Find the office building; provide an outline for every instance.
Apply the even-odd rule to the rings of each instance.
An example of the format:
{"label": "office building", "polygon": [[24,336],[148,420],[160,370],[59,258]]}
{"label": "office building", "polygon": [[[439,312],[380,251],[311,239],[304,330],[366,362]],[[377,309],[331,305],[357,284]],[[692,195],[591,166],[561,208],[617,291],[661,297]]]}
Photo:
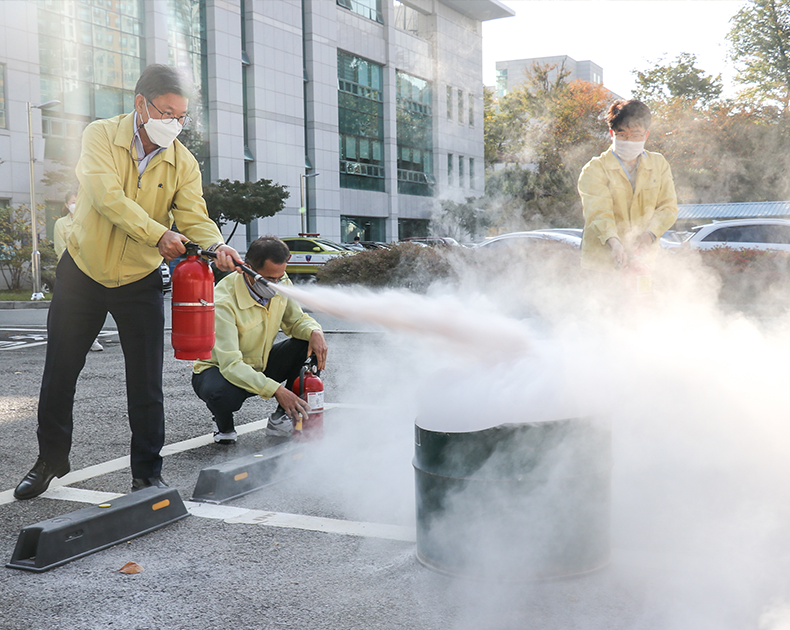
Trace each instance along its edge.
{"label": "office building", "polygon": [[189,102],[193,128],[181,136],[200,160],[205,182],[223,179],[256,181],[264,178],[288,187],[290,194],[284,211],[238,230],[230,244],[244,252],[248,241],[262,234],[292,235],[303,230],[300,207],[305,206],[305,228],[334,240],[350,241],[356,233],[364,240],[391,241],[403,236],[424,234],[438,198],[460,199],[483,192],[483,140],[482,21],[514,15],[497,0],[134,0],[3,0],[0,4],[0,202],[16,205],[29,202],[29,159],[27,107],[57,100],[60,104],[32,111],[38,202],[47,203],[50,226],[62,206],[62,193],[43,181],[58,171],[60,161],[74,163],[83,127],[93,120],[131,111],[137,77],[148,63],[168,63],[188,71],[201,92]]}
{"label": "office building", "polygon": [[535,64],[542,66],[552,66],[553,68],[549,73],[549,79],[556,79],[559,71],[568,72],[567,81],[582,80],[592,83],[603,84],[603,68],[589,60],[577,61],[566,55],[557,56],[521,59],[496,62],[496,97],[501,98],[515,87],[524,83],[528,74]]}

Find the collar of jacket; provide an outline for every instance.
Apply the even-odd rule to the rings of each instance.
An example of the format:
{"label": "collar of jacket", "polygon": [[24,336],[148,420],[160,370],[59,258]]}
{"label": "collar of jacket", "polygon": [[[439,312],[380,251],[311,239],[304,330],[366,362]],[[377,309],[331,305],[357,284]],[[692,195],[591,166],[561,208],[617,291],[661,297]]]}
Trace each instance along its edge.
{"label": "collar of jacket", "polygon": [[[123,147],[128,153],[134,134],[134,112],[121,117],[118,126],[114,142],[115,146]],[[177,138],[170,146],[156,154],[174,167],[176,163],[175,159],[176,145],[179,142]]]}
{"label": "collar of jacket", "polygon": [[[250,294],[244,275],[241,273],[234,272],[235,276],[234,283],[234,292],[240,309],[246,309],[256,307],[265,308],[265,306],[256,301]],[[270,299],[266,306],[272,303],[274,300],[283,299],[279,294]]]}
{"label": "collar of jacket", "polygon": [[[607,170],[614,170],[622,172],[622,167],[611,147],[602,154],[604,165]],[[639,170],[652,170],[653,166],[653,161],[652,154],[646,150],[641,156],[639,164]]]}

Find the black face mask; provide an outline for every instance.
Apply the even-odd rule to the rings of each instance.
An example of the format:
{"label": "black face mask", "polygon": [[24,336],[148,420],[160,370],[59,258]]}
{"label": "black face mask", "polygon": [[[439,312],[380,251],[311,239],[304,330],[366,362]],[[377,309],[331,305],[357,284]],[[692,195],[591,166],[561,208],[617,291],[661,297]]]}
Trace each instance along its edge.
{"label": "black face mask", "polygon": [[265,280],[259,275],[256,274],[255,278],[250,286],[250,287],[254,293],[264,300],[270,300],[277,294],[273,284]]}

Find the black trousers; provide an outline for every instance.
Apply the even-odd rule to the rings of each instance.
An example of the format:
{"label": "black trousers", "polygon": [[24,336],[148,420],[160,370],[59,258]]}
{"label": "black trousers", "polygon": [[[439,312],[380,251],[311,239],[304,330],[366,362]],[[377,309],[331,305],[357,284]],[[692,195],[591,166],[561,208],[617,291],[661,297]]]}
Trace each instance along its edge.
{"label": "black trousers", "polygon": [[162,380],[164,333],[164,312],[161,274],[158,269],[136,282],[116,288],[107,288],[91,279],[79,269],[67,251],[63,255],[57,267],[57,288],[54,292],[47,319],[48,341],[38,409],[38,439],[41,458],[51,462],[59,462],[67,458],[71,448],[73,423],[73,406],[77,379],[84,365],[89,348],[100,331],[109,311],[116,321],[125,362],[128,416],[132,434],[131,445],[131,469],[133,477],[155,477],[161,474],[162,459],[159,453],[164,443],[164,418]]}
{"label": "black trousers", "polygon": [[[195,392],[206,404],[221,432],[228,432],[234,429],[233,413],[240,409],[244,401],[256,394],[230,383],[221,373],[218,367],[212,367],[192,376],[192,385]],[[287,388],[291,388],[307,358],[308,341],[290,338],[272,345],[264,373],[268,377],[280,383],[284,381]]]}

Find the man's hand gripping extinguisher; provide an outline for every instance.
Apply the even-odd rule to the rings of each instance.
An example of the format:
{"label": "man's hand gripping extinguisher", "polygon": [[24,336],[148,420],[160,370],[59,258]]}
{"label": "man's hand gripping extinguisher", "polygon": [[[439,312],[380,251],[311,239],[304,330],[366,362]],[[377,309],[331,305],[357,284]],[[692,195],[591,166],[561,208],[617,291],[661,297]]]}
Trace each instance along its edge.
{"label": "man's hand gripping extinguisher", "polygon": [[293,439],[297,441],[307,441],[323,438],[324,388],[317,365],[316,356],[312,355],[301,368],[299,377],[293,383],[292,390],[310,406],[310,412],[306,418],[300,417],[294,423]]}

